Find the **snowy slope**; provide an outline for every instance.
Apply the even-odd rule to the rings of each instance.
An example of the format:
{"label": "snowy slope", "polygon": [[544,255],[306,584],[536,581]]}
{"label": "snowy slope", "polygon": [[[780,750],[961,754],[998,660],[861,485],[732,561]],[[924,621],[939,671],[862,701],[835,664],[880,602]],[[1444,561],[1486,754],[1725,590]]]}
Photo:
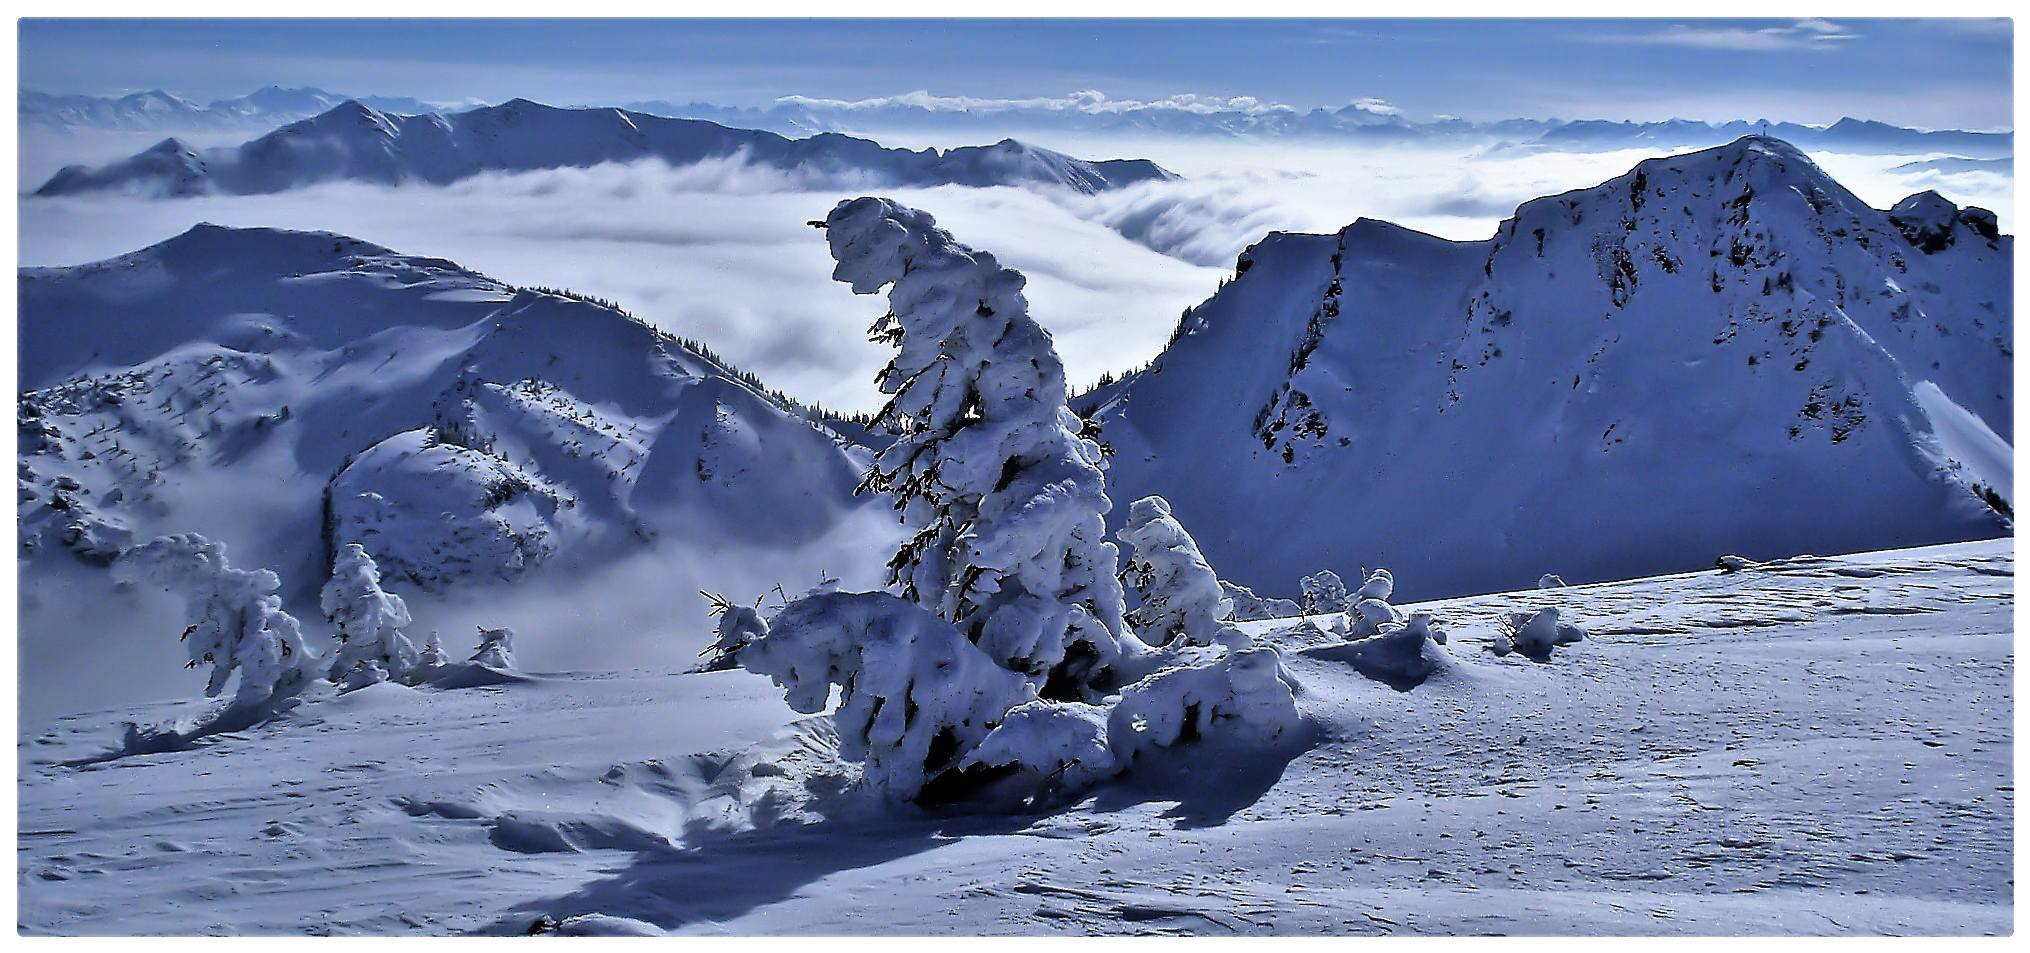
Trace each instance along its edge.
{"label": "snowy slope", "polygon": [[1117,499],[1163,494],[1222,575],[1272,595],[1294,595],[1298,578],[1318,569],[1387,565],[1413,581],[1410,594],[1434,595],[1523,586],[1549,571],[1578,582],[1700,567],[1727,551],[1765,558],[2002,535],[2011,455],[2012,238],[1995,235],[1992,217],[1925,192],[1887,213],[1869,208],[1786,143],[1753,136],[1719,149],[1647,162],[1604,185],[1525,203],[1488,242],[1454,243],[1365,219],[1333,235],[1273,234],[1241,256],[1239,276],[1184,320],[1181,335],[1149,368],[1091,396],[1086,404],[1113,452],[1109,481]]}
{"label": "snowy slope", "polygon": [[[1452,634],[1437,674],[1404,692],[1361,676],[1332,638],[1288,620],[1249,624],[1256,637],[1279,646],[1316,733],[1302,749],[1270,754],[1186,747],[1067,807],[1010,816],[897,812],[855,798],[825,717],[796,720],[766,680],[746,673],[554,672],[481,690],[412,690],[390,685],[310,701],[280,721],[181,752],[100,761],[124,719],[152,721],[195,712],[196,703],[109,711],[23,724],[20,749],[19,920],[23,933],[391,934],[520,933],[546,915],[569,931],[734,934],[2007,934],[2012,928],[2012,560],[2008,543],[1978,543],[1404,606],[1435,613]],[[1556,604],[1591,633],[1542,662],[1485,652],[1501,612]]]}
{"label": "snowy slope", "polygon": [[[308,619],[335,545],[361,541],[420,612],[465,590],[569,578],[586,603],[630,599],[636,612],[702,611],[695,590],[731,584],[699,564],[730,572],[736,548],[773,566],[772,582],[814,582],[819,543],[836,532],[878,552],[883,537],[847,523],[861,505],[852,493],[865,459],[857,448],[714,359],[607,306],[502,284],[443,260],[413,257],[335,234],[201,226],[159,245],[102,263],[21,271],[20,542],[31,574],[23,579],[25,654],[71,639],[74,606],[132,603],[95,570],[128,543],[193,530],[226,542],[234,564],[278,571],[292,607]],[[585,606],[549,640],[560,656],[622,639],[578,631],[603,607]],[[654,587],[637,578],[600,590],[581,575],[635,557],[664,579]],[[92,640],[156,640],[173,647],[175,632],[132,621],[101,625]],[[93,680],[64,666],[43,674]],[[768,586],[744,581],[743,600]]]}
{"label": "snowy slope", "polygon": [[1174,176],[1147,160],[1089,162],[1009,140],[990,146],[913,152],[835,133],[793,140],[769,132],[730,128],[700,120],[673,119],[615,109],[562,109],[521,99],[456,114],[394,115],[353,100],[232,149],[197,150],[172,138],[128,159],[98,168],[66,167],[35,192],[45,196],[109,190],[168,196],[271,193],[323,181],[448,183],[485,172],[513,172],[656,159],[673,166],[737,157],[766,167],[899,185],[1056,185],[1088,193]]}

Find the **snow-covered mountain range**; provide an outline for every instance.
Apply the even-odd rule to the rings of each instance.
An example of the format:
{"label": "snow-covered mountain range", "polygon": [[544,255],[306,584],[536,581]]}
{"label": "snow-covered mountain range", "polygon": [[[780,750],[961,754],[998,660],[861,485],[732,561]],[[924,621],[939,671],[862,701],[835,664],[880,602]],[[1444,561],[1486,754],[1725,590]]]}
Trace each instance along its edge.
{"label": "snow-covered mountain range", "polygon": [[406,97],[339,95],[312,87],[292,88],[269,86],[247,95],[203,104],[157,89],[117,96],[61,95],[25,89],[19,92],[18,120],[22,126],[59,131],[96,130],[176,132],[222,129],[255,129],[272,128],[322,113],[353,99],[378,110],[402,114],[430,113],[432,105]]}
{"label": "snow-covered mountain range", "polygon": [[97,168],[67,166],[35,192],[42,197],[108,190],[165,196],[271,193],[324,181],[445,184],[485,172],[515,172],[656,159],[676,167],[714,159],[739,159],[761,166],[894,186],[969,185],[1049,185],[1093,193],[1136,183],[1175,177],[1151,161],[1138,159],[1085,161],[1009,139],[992,145],[917,151],[886,148],[870,140],[829,133],[796,140],[768,132],[609,108],[565,109],[521,99],[453,114],[398,115],[353,100],[233,148],[198,149],[172,137],[130,158]]}
{"label": "snow-covered mountain range", "polygon": [[[1747,119],[1716,121],[1669,119],[1649,122],[1518,118],[1474,121],[1453,117],[1413,118],[1385,102],[1363,100],[1335,108],[1303,108],[1245,98],[1181,96],[1152,101],[1119,100],[1086,90],[1061,97],[1014,100],[936,95],[926,92],[858,100],[787,96],[761,108],[656,98],[620,104],[623,110],[662,117],[697,119],[800,138],[827,132],[865,135],[870,130],[938,131],[995,137],[1055,130],[1093,134],[1338,139],[1376,144],[1482,142],[1523,150],[1596,151],[1635,148],[1674,149],[1715,145],[1749,134],[1775,136],[1805,149],[1867,154],[1947,153],[1972,158],[2003,158],[2013,154],[2012,132],[1912,128],[1851,117],[1826,125]],[[317,89],[268,87],[249,95],[202,105],[156,89],[115,98],[22,91],[18,113],[22,125],[56,129],[150,130],[166,134],[203,129],[271,127],[315,116],[354,98],[381,112],[408,115],[437,111],[432,105],[402,97],[349,97]]]}
{"label": "snow-covered mountain range", "polygon": [[1417,594],[1444,595],[1522,587],[1549,571],[1574,582],[1695,569],[1730,551],[1763,558],[1806,552],[1843,552],[2007,534],[2012,467],[2012,238],[1997,234],[1993,215],[1922,193],[1884,212],[1866,206],[1786,142],[1751,136],[1720,148],[1647,162],[1603,185],[1524,203],[1489,241],[1455,243],[1368,219],[1330,235],[1273,234],[1240,256],[1237,278],[1185,317],[1173,342],[1149,367],[1086,396],[1083,407],[1112,451],[1109,487],[1118,499],[1163,494],[1223,575],[1282,595],[1314,569],[1386,565],[1417,581]]}
{"label": "snow-covered mountain range", "polygon": [[[93,265],[21,270],[20,549],[29,573],[84,569],[77,589],[25,586],[24,633],[63,633],[76,606],[109,600],[111,581],[89,568],[154,535],[195,531],[227,543],[236,564],[276,570],[292,607],[310,616],[336,546],[365,543],[393,584],[426,608],[435,593],[591,571],[652,550],[665,565],[718,558],[740,546],[768,552],[805,549],[852,515],[864,454],[814,417],[703,351],[600,303],[510,286],[438,259],[413,257],[336,234],[201,226],[153,247]],[[644,594],[667,605],[704,584]]]}
{"label": "snow-covered mountain range", "polygon": [[627,107],[661,115],[702,118],[793,135],[881,130],[941,131],[991,135],[1063,130],[1097,135],[1336,140],[1373,145],[1484,143],[1506,151],[1593,152],[1640,148],[1664,150],[1712,146],[1752,133],[1776,137],[1808,149],[1860,154],[1948,153],[1975,158],[2003,158],[2013,154],[2012,132],[1920,129],[1849,117],[1824,126],[1792,122],[1738,119],[1715,122],[1685,119],[1630,121],[1513,118],[1479,121],[1448,117],[1415,120],[1386,103],[1363,101],[1332,109],[1186,99],[1143,103],[1114,101],[1092,92],[1048,100],[985,100],[922,94],[855,101],[787,97],[769,107],[730,107],[698,102],[645,101]]}

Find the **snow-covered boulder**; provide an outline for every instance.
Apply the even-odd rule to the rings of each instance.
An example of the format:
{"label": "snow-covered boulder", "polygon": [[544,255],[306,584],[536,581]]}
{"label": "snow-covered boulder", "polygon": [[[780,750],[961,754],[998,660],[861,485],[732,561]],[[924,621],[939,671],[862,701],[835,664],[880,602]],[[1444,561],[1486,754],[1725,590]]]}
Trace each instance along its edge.
{"label": "snow-covered boulder", "polygon": [[767,676],[785,691],[790,708],[809,715],[825,711],[836,687],[840,698],[832,716],[839,733],[841,756],[863,763],[865,784],[894,800],[914,800],[931,781],[955,770],[1012,708],[1037,697],[1027,677],[1003,667],[950,623],[909,601],[884,593],[828,593],[794,601],[775,616],[766,632],[752,639],[736,656],[743,669]]}
{"label": "snow-covered boulder", "polygon": [[1332,613],[1348,611],[1353,605],[1354,601],[1340,577],[1330,570],[1322,570],[1301,580],[1302,608],[1305,613]]}
{"label": "snow-covered boulder", "polygon": [[418,664],[419,651],[401,630],[412,622],[410,613],[401,597],[382,589],[377,564],[359,543],[347,543],[339,551],[333,565],[333,574],[321,591],[320,605],[328,621],[333,624],[337,645],[328,677],[335,682],[349,682],[354,669],[371,663],[379,670],[381,679],[410,680]]}
{"label": "snow-covered boulder", "polygon": [[1104,515],[1110,510],[1098,443],[1080,436],[1084,424],[1069,410],[1063,367],[1045,330],[1029,315],[1022,274],[1003,267],[993,255],[959,244],[927,214],[884,199],[865,197],[841,202],[823,221],[837,279],[863,295],[888,289],[889,311],[870,328],[875,340],[895,345],[897,353],[876,379],[888,399],[875,420],[898,435],[875,459],[864,486],[892,494],[908,525],[920,528],[891,562],[892,583],[901,594],[954,624],[998,665],[1030,677],[1047,697],[1092,698],[1127,636],[1116,546],[1105,541]]}
{"label": "snow-covered boulder", "polygon": [[207,663],[212,670],[204,693],[219,696],[235,672],[240,677],[234,703],[247,707],[296,694],[321,674],[318,657],[305,643],[297,620],[282,609],[279,578],[271,570],[236,570],[227,561],[224,545],[193,533],[158,538],[127,551],[112,566],[121,581],[159,586],[185,598],[192,621],[182,635],[189,655],[188,669]]}
{"label": "snow-covered boulder", "polygon": [[1126,617],[1141,640],[1151,645],[1166,645],[1176,641],[1194,645],[1212,645],[1222,629],[1220,620],[1232,614],[1232,604],[1225,596],[1217,577],[1186,530],[1171,513],[1168,503],[1160,497],[1152,496],[1133,502],[1128,520],[1115,535],[1132,548],[1132,555],[1122,574],[1141,602]]}
{"label": "snow-covered boulder", "polygon": [[1227,580],[1219,580],[1222,591],[1231,604],[1230,621],[1241,622],[1293,617],[1301,614],[1302,608],[1296,601],[1260,595],[1247,587]]}
{"label": "snow-covered boulder", "polygon": [[1567,585],[1565,581],[1559,576],[1555,574],[1546,573],[1540,577],[1537,584],[1537,588],[1541,590],[1546,589],[1561,588]]}

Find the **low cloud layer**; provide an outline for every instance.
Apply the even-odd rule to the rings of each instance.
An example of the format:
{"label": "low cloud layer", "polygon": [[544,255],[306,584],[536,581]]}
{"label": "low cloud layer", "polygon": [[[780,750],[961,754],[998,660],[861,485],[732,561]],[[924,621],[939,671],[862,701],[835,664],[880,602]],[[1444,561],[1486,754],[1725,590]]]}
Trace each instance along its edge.
{"label": "low cloud layer", "polygon": [[[663,329],[704,341],[731,361],[800,398],[844,410],[869,410],[880,402],[870,381],[888,352],[864,340],[864,328],[884,305],[834,284],[822,235],[805,226],[843,197],[877,191],[932,212],[963,241],[990,250],[1028,275],[1032,309],[1056,337],[1075,385],[1139,364],[1156,355],[1181,310],[1211,295],[1239,252],[1273,230],[1331,232],[1360,217],[1385,219],[1455,240],[1481,240],[1523,200],[1600,183],[1650,155],[1643,150],[1590,154],[1518,153],[1157,139],[1084,138],[1060,134],[1042,143],[1077,154],[1150,157],[1187,177],[1092,196],[1002,188],[883,189],[874,182],[759,168],[729,159],[674,170],[656,163],[477,177],[448,187],[333,184],[278,195],[157,201],[110,197],[34,199],[21,203],[21,264],[70,264],[124,253],[179,233],[199,221],[338,231],[413,254],[444,257],[508,282],[569,288],[614,300]],[[1989,206],[2012,231],[2012,179],[2001,170],[1924,164],[1931,156],[1814,156],[1824,168],[1870,203],[1882,208],[1915,191],[1935,189],[1957,203]]]}
{"label": "low cloud layer", "polygon": [[608,298],[666,330],[699,340],[775,387],[835,409],[870,410],[880,402],[871,381],[889,351],[864,340],[865,328],[886,306],[830,280],[831,263],[822,234],[806,226],[843,198],[874,191],[931,211],[963,241],[988,249],[1027,274],[1033,311],[1057,337],[1073,381],[1082,383],[1154,356],[1182,309],[1210,295],[1222,273],[1154,252],[1031,192],[1004,188],[878,189],[867,183],[806,182],[777,171],[723,162],[675,170],[654,163],[474,178],[449,187],[328,185],[278,195],[155,201],[102,197],[28,200],[21,205],[21,265],[73,264],[122,254],[177,234],[202,221],[235,226],[261,225],[342,232],[410,254],[444,257],[509,283],[563,287]]}

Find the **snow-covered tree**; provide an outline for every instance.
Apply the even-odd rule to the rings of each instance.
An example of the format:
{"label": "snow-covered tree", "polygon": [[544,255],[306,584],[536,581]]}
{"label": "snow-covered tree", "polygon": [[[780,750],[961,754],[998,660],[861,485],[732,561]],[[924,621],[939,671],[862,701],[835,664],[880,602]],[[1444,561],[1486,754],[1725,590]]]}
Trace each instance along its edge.
{"label": "snow-covered tree", "polygon": [[1301,582],[1302,606],[1305,613],[1331,613],[1344,612],[1353,607],[1354,601],[1340,577],[1330,570],[1322,570],[1315,574],[1304,578]]}
{"label": "snow-covered tree", "polygon": [[1037,697],[1026,677],[1004,668],[949,623],[917,605],[886,593],[825,593],[802,598],[781,610],[760,634],[751,636],[737,657],[745,669],[765,675],[785,690],[790,708],[809,715],[824,711],[836,686],[840,697],[832,717],[839,733],[841,756],[864,763],[865,782],[893,799],[912,800],[932,781],[960,768],[964,758],[1016,706]]}
{"label": "snow-covered tree", "polygon": [[1064,371],[1047,332],[1029,316],[1020,273],[1002,267],[992,255],[960,245],[927,214],[884,199],[865,197],[841,202],[824,221],[837,279],[863,295],[889,288],[890,311],[870,327],[872,339],[898,347],[897,354],[876,378],[879,389],[890,397],[876,419],[898,437],[876,456],[862,488],[892,493],[906,523],[917,530],[890,562],[891,582],[902,596],[948,620],[1003,667],[1030,677],[1049,698],[1091,697],[1121,654],[1125,628],[1115,546],[1105,541],[1103,517],[1109,509],[1098,444],[1081,436],[1082,422],[1068,409]]}
{"label": "snow-covered tree", "polygon": [[382,589],[377,565],[361,544],[350,543],[341,548],[334,561],[333,574],[321,591],[320,605],[328,620],[333,623],[338,644],[329,674],[331,681],[352,684],[367,676],[354,677],[354,668],[376,668],[384,678],[408,681],[417,667],[419,652],[401,630],[413,621],[402,598]]}
{"label": "snow-covered tree", "polygon": [[508,627],[494,628],[478,627],[480,642],[471,658],[471,662],[494,670],[508,671],[516,668],[513,643],[514,631]]}
{"label": "snow-covered tree", "polygon": [[415,669],[419,675],[426,675],[442,668],[450,663],[450,659],[444,648],[439,633],[433,630],[430,634],[423,649],[419,652]]}
{"label": "snow-covered tree", "polygon": [[738,664],[737,653],[755,638],[767,632],[767,625],[757,608],[734,603],[724,595],[700,590],[700,595],[707,599],[710,615],[717,618],[714,642],[702,654],[708,657],[700,671],[717,671],[729,669]]}
{"label": "snow-covered tree", "polygon": [[1507,613],[1501,622],[1502,633],[1492,646],[1497,654],[1506,654],[1510,650],[1537,657],[1548,656],[1556,647],[1584,640],[1585,633],[1581,627],[1560,621],[1560,610],[1554,606],[1536,610]]}
{"label": "snow-covered tree", "polygon": [[1226,599],[1217,576],[1180,522],[1173,516],[1168,502],[1158,495],[1134,501],[1126,522],[1117,533],[1118,538],[1132,547],[1132,555],[1122,575],[1140,598],[1140,605],[1126,616],[1141,640],[1152,645],[1165,645],[1177,640],[1194,645],[1212,645],[1223,627],[1221,620],[1232,612],[1232,603]]}
{"label": "snow-covered tree", "polygon": [[1140,752],[1214,734],[1251,744],[1278,744],[1302,726],[1291,688],[1282,678],[1280,659],[1275,649],[1264,647],[1230,652],[1212,663],[1164,669],[1125,688],[1109,712],[1108,742],[1119,766],[1129,766]]}
{"label": "snow-covered tree", "polygon": [[115,576],[123,581],[155,585],[184,597],[192,620],[183,635],[191,669],[202,663],[212,666],[205,694],[218,697],[236,671],[240,677],[234,700],[237,705],[255,705],[295,694],[320,674],[317,655],[306,646],[297,620],[283,610],[278,575],[266,569],[242,570],[229,566],[223,544],[194,533],[162,537],[128,550],[114,564]]}

